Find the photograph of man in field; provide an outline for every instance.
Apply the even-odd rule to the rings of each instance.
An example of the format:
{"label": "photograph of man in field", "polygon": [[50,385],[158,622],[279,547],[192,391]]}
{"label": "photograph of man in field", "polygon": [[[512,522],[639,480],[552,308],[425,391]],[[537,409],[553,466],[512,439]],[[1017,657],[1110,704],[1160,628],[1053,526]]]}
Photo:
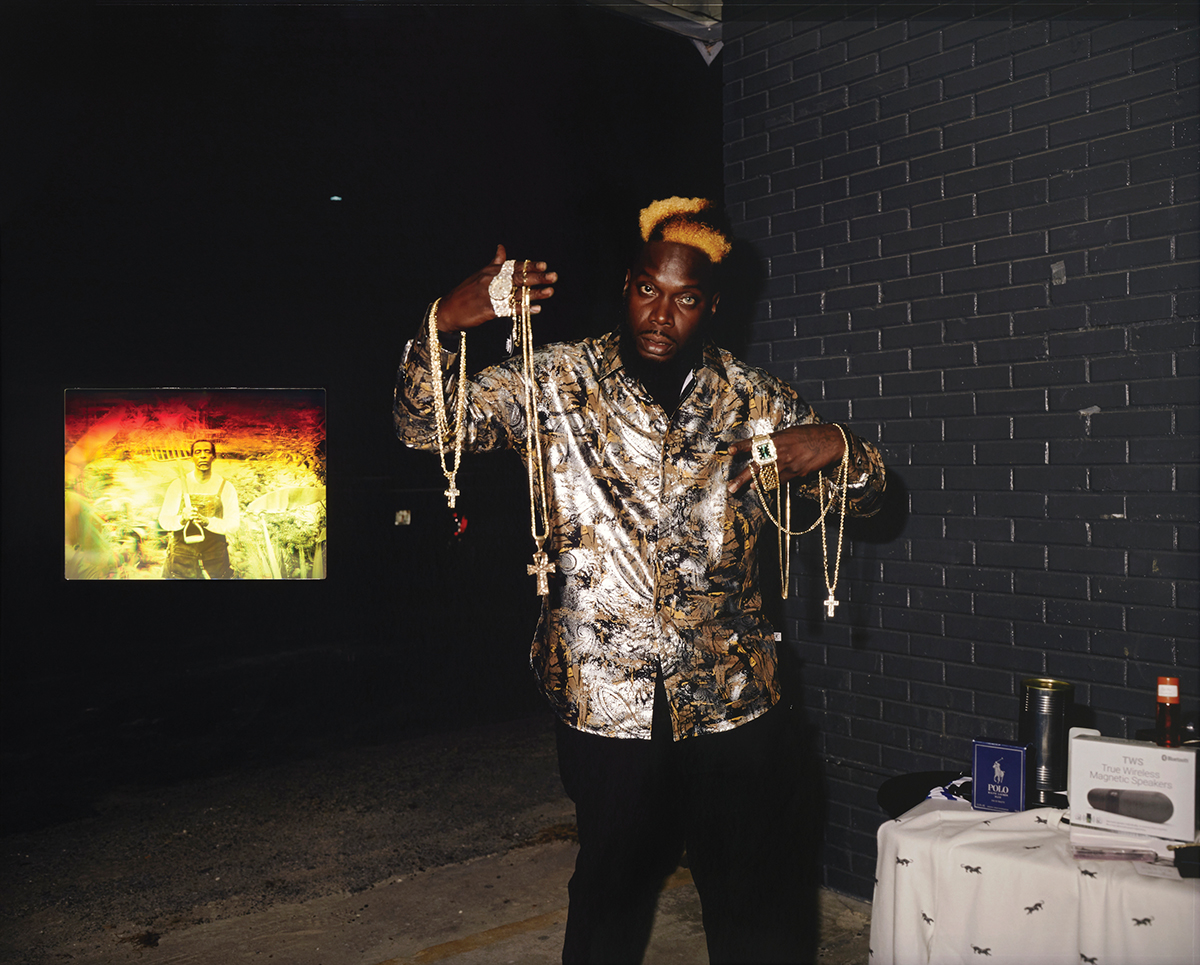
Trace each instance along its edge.
{"label": "photograph of man in field", "polygon": [[323,579],[326,571],[325,407],[324,390],[290,389],[100,390],[74,389],[64,393],[65,578],[73,579]]}

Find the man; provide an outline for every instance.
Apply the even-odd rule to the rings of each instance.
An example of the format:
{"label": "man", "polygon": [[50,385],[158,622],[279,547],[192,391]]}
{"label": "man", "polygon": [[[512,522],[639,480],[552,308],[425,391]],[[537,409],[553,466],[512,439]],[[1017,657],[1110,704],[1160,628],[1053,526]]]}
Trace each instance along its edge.
{"label": "man", "polygon": [[[772,436],[781,480],[801,479],[797,493],[816,494],[819,470],[840,465],[844,449],[842,431],[821,423],[789,386],[721,350],[709,340],[720,299],[717,271],[730,246],[707,200],[671,198],[642,211],[642,247],[625,277],[625,324],[605,337],[543,347],[535,353],[536,417],[545,459],[551,528],[546,548],[555,567],[530,657],[542,689],[557,713],[560,774],[577,808],[580,849],[572,881],[563,962],[638,962],[648,941],[658,891],[685,851],[701,900],[711,962],[800,961],[806,933],[797,901],[795,829],[789,822],[795,776],[787,770],[785,721],[772,708],[780,701],[774,631],[762,611],[756,540],[767,521],[745,457],[754,435]],[[466,451],[512,447],[528,458],[520,359],[484,370],[470,379],[463,444]],[[423,331],[407,345],[393,408],[398,436],[412,447],[435,448],[428,336]],[[435,305],[437,330],[444,335],[476,327],[495,317],[488,289],[506,261],[502,246],[491,263]],[[873,513],[884,485],[883,465],[875,448],[850,433],[849,511]],[[539,261],[526,276],[535,310],[551,295],[558,276]],[[455,358],[439,345],[444,371],[450,372]]]}
{"label": "man", "polygon": [[203,439],[194,441],[190,449],[194,470],[170,483],[158,517],[160,526],[170,534],[163,574],[164,579],[233,579],[226,536],[237,531],[240,525],[240,514],[235,487],[212,469],[216,453],[213,440]]}

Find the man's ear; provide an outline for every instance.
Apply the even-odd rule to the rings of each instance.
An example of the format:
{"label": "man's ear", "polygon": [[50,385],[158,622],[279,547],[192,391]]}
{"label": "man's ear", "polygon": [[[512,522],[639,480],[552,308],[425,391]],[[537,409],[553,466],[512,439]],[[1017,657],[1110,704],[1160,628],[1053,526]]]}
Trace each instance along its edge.
{"label": "man's ear", "polygon": [[720,300],[720,292],[715,292],[710,299],[710,314],[715,314]]}
{"label": "man's ear", "polygon": [[631,276],[631,271],[627,268],[622,290],[622,297],[627,297]]}

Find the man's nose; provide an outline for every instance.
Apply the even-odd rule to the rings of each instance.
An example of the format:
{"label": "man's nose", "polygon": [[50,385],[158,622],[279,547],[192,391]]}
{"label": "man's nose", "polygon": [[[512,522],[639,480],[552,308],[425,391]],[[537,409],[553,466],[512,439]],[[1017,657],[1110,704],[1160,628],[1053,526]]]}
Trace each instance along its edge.
{"label": "man's nose", "polygon": [[651,317],[658,324],[665,327],[673,326],[673,313],[671,310],[671,304],[669,299],[662,297],[656,299],[652,307]]}

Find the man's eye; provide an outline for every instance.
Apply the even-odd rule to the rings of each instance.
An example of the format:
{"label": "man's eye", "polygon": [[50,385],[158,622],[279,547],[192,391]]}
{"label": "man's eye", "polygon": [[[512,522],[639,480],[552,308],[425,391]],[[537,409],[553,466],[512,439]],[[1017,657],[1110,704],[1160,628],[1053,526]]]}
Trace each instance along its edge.
{"label": "man's eye", "polygon": [[685,295],[680,297],[680,302],[685,305],[690,306],[696,304],[696,300],[695,296],[689,295]]}
{"label": "man's eye", "polygon": [[642,294],[647,295],[651,295],[654,291],[653,286],[644,283],[639,286],[639,290]]}

